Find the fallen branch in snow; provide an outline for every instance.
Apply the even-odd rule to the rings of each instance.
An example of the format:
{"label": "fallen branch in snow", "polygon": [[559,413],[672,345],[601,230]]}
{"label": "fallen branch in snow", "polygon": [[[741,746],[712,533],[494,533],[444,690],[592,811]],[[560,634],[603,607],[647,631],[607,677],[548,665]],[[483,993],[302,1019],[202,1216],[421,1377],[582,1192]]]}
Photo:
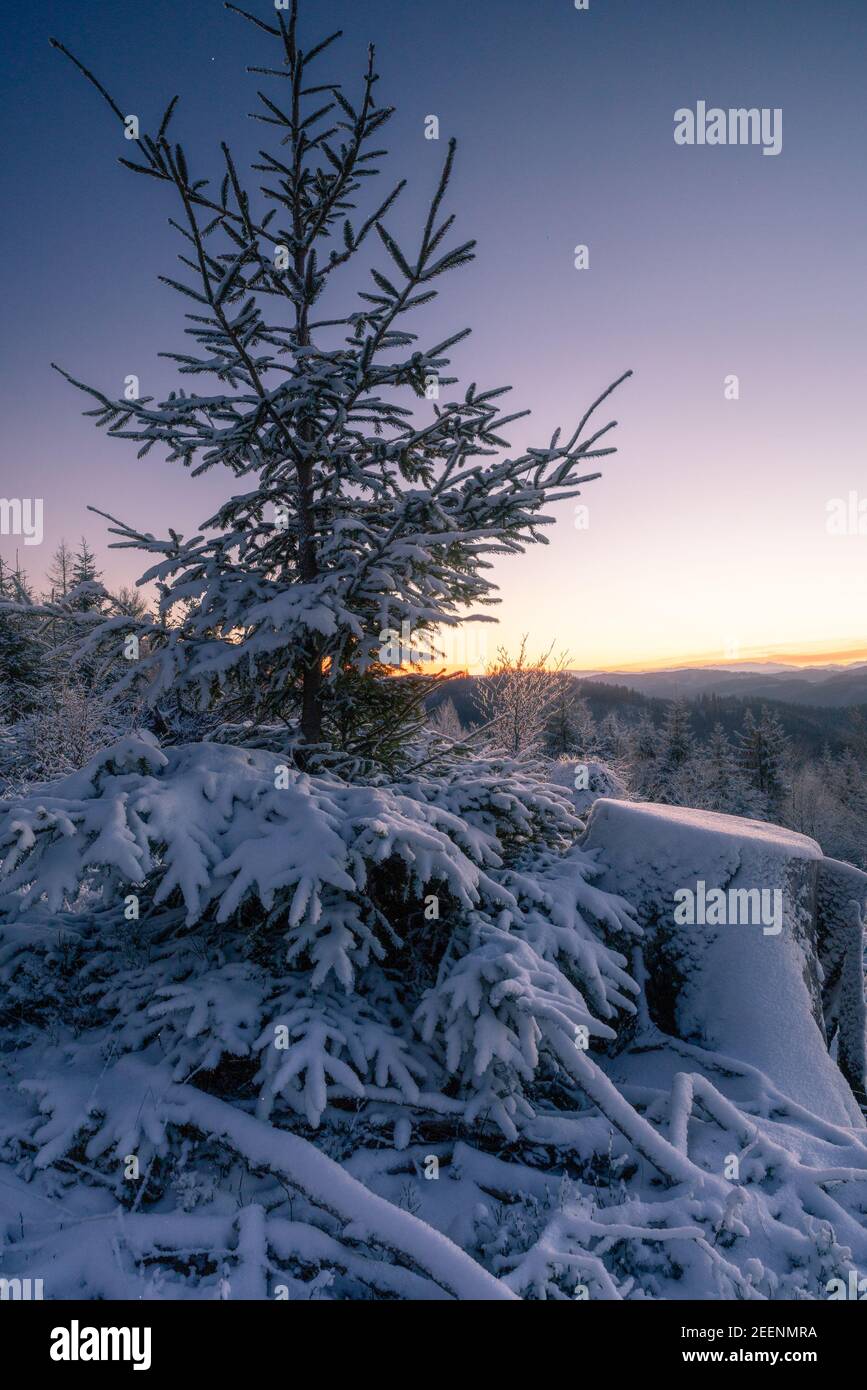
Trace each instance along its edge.
{"label": "fallen branch in snow", "polygon": [[564,1034],[548,1038],[563,1065],[589,1098],[632,1145],[659,1173],[676,1183],[687,1182],[696,1194],[712,1195],[725,1200],[731,1192],[730,1185],[723,1179],[700,1168],[689,1160],[688,1156],[658,1133],[623,1097],[612,1083],[584,1052],[568,1042]]}
{"label": "fallen branch in snow", "polygon": [[756,1138],[756,1132],[743,1113],[723,1097],[709,1081],[701,1075],[680,1072],[675,1076],[671,1091],[670,1118],[671,1143],[684,1155],[688,1155],[688,1126],[695,1102],[699,1101],[718,1124],[733,1133],[741,1144],[751,1142]]}
{"label": "fallen branch in snow", "polygon": [[[513,1293],[450,1240],[408,1212],[369,1191],[347,1171],[303,1138],[274,1128],[191,1086],[171,1085],[161,1095],[176,1123],[187,1123],[207,1134],[225,1141],[255,1168],[266,1169],[285,1178],[312,1202],[351,1227],[343,1233],[354,1240],[368,1239],[415,1265],[451,1295],[462,1300],[497,1300],[515,1298]],[[143,1064],[129,1063],[138,1072]]]}

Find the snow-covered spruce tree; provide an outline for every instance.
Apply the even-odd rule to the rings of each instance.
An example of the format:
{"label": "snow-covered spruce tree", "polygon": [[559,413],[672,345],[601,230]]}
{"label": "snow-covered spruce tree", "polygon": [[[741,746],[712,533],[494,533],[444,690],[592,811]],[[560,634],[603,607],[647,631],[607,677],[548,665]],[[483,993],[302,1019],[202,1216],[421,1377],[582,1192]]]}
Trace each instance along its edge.
{"label": "snow-covered spruce tree", "polygon": [[21,570],[14,571],[0,556],[0,732],[0,784],[3,794],[22,787],[33,779],[26,731],[43,704],[52,682],[52,643],[33,618],[35,603],[31,587]]}
{"label": "snow-covered spruce tree", "polygon": [[[26,609],[32,600],[24,576],[13,570],[0,558],[0,718],[7,724],[16,722],[28,713],[36,704],[44,677],[44,647],[36,640],[26,619]],[[4,602],[11,604],[9,609],[1,607]],[[16,607],[24,611],[13,611]]]}
{"label": "snow-covered spruce tree", "polygon": [[757,721],[749,708],[745,713],[742,729],[737,735],[738,763],[750,785],[762,800],[767,818],[773,820],[781,820],[789,781],[788,773],[789,741],[776,715],[764,705]]}
{"label": "snow-covered spruce tree", "polygon": [[76,591],[72,600],[73,606],[85,610],[90,610],[99,606],[102,574],[97,568],[96,557],[90,548],[86,538],[82,536],[79,548],[74,557],[71,579],[71,587]]}
{"label": "snow-covered spruce tree", "polygon": [[[142,722],[143,700],[140,691],[119,688],[128,665],[117,637],[130,615],[143,616],[146,607],[138,591],[124,597],[111,595],[102,585],[95,555],[84,537],[74,556],[63,540],[54,555],[47,576],[48,588],[38,600],[29,585],[16,581],[0,560],[0,711],[14,723],[14,734],[0,746],[0,777],[7,788],[25,789],[78,769],[94,755]],[[17,649],[30,653],[31,680],[24,692],[12,648],[3,641],[5,632],[16,634]],[[112,617],[113,642],[85,642],[86,635]]]}
{"label": "snow-covered spruce tree", "polygon": [[[379,173],[381,132],[393,110],[379,103],[372,50],[356,106],[334,85],[316,78],[319,60],[336,35],[302,52],[293,9],[274,23],[253,20],[274,42],[276,68],[256,69],[278,79],[273,95],[262,92],[259,118],[280,137],[274,153],[263,151],[254,172],[264,180],[260,189],[245,190],[228,145],[222,145],[223,176],[213,188],[185,149],[169,140],[174,101],[153,137],[141,134],[138,159],[121,162],[165,187],[177,204],[183,280],[166,280],[194,307],[188,315],[192,350],[167,353],[187,379],[210,379],[203,393],[178,389],[163,402],[114,400],[91,386],[96,421],[113,437],[134,440],[143,456],[156,446],[196,473],[222,466],[244,484],[192,539],[143,537],[133,526],[118,526],[124,539],[160,557],[145,576],[159,585],[161,613],[174,621],[169,633],[151,621],[138,625],[152,652],[142,667],[160,691],[184,681],[207,699],[216,682],[238,695],[247,720],[289,728],[296,728],[308,748],[341,742],[348,708],[374,698],[380,728],[384,699],[398,710],[403,692],[382,663],[388,633],[407,634],[407,650],[424,650],[442,627],[463,621],[468,606],[495,602],[487,557],[540,540],[544,505],[575,495],[587,463],[613,451],[601,442],[612,424],[585,434],[597,400],[571,435],[507,460],[498,458],[506,426],[525,412],[502,416],[497,409],[504,390],[470,387],[450,401],[449,352],[469,330],[421,348],[409,322],[436,296],[442,277],[472,260],[474,242],[450,243],[454,217],[442,211],[455,157],[452,143],[416,247],[401,249],[385,225],[403,182],[361,210],[357,203]],[[385,260],[353,301],[340,298],[342,278],[366,254],[372,237]]]}
{"label": "snow-covered spruce tree", "polygon": [[692,775],[693,797],[692,804],[714,811],[759,819],[765,806],[762,798],[751,785],[739,765],[737,752],[721,725],[717,723],[697,757],[697,764]]}
{"label": "snow-covered spruce tree", "polygon": [[571,754],[581,754],[586,757],[590,756],[595,725],[589,706],[577,694],[574,680],[570,675],[556,682],[556,695],[546,732],[546,752],[554,758],[565,757]]}
{"label": "snow-covered spruce tree", "polygon": [[432,728],[448,739],[459,741],[465,737],[466,731],[461,722],[456,706],[450,697],[446,697],[430,714],[429,719]]}

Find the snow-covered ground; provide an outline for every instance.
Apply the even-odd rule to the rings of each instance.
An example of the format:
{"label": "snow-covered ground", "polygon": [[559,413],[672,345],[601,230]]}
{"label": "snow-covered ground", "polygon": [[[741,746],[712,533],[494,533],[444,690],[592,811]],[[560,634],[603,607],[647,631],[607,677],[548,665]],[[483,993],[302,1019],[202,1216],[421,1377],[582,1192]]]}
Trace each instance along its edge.
{"label": "snow-covered ground", "polygon": [[[0,824],[6,874],[0,969],[5,996],[0,1134],[0,1276],[42,1278],[47,1298],[826,1298],[831,1280],[867,1270],[867,1130],[829,1038],[819,945],[817,880],[825,862],[815,841],[753,821],[605,799],[595,801],[585,831],[558,788],[488,763],[469,765],[455,779],[364,787],[283,770],[273,755],[211,744],[161,750],[152,738],[127,738],[75,775],[5,807]],[[692,890],[693,916],[711,917],[712,892],[762,887],[772,897],[723,901],[758,905],[756,921],[675,923],[676,904]],[[826,907],[823,940],[836,931]]]}

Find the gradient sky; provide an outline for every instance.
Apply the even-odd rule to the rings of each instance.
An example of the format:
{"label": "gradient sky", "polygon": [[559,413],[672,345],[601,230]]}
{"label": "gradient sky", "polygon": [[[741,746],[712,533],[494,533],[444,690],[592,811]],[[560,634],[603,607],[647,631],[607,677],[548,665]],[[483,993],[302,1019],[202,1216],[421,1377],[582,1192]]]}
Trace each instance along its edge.
{"label": "gradient sky", "polygon": [[[460,235],[479,238],[479,259],[456,275],[426,319],[430,332],[473,326],[454,363],[461,378],[514,386],[513,407],[534,410],[512,433],[513,447],[546,442],[556,424],[572,425],[592,398],[627,367],[636,372],[615,397],[620,451],[586,492],[590,529],[575,530],[571,504],[563,505],[548,545],[500,565],[501,628],[487,640],[513,645],[526,630],[535,650],[556,641],[578,667],[654,665],[722,656],[867,656],[867,534],[829,535],[826,508],[833,498],[867,498],[863,410],[865,395],[865,4],[860,0],[593,0],[585,13],[568,0],[308,0],[302,11],[308,36],[344,28],[327,77],[361,74],[367,40],[378,43],[381,96],[399,107],[388,129],[389,174],[410,176],[411,187],[389,224],[400,235],[417,226],[451,134],[461,142],[452,199]],[[87,533],[113,583],[129,582],[141,571],[132,552],[106,552],[103,522],[85,512],[89,502],[155,534],[192,529],[231,487],[229,477],[195,481],[154,457],[137,463],[132,446],[104,439],[80,413],[83,402],[49,367],[51,359],[113,395],[136,372],[144,394],[159,394],[175,380],[156,352],[180,347],[183,303],[155,277],[176,272],[171,192],[125,172],[114,160],[131,149],[96,94],[47,43],[53,33],[88,63],[146,128],[155,126],[169,96],[183,94],[172,130],[205,173],[216,171],[219,141],[228,138],[239,159],[258,148],[269,129],[246,120],[257,82],[243,64],[271,61],[270,42],[214,0],[45,0],[4,13],[3,102],[5,200],[2,495],[45,498],[45,544],[20,550],[33,579],[40,580],[57,540]],[[678,147],[673,142],[673,112],[702,100],[711,105],[783,108],[783,150],[771,159],[757,147]],[[424,117],[440,116],[441,142],[423,139]],[[725,400],[722,382],[732,372],[740,378],[740,400]],[[590,247],[590,269],[573,268],[573,247]],[[1,554],[14,558],[15,540],[3,537]],[[268,17],[264,0],[247,5]]]}

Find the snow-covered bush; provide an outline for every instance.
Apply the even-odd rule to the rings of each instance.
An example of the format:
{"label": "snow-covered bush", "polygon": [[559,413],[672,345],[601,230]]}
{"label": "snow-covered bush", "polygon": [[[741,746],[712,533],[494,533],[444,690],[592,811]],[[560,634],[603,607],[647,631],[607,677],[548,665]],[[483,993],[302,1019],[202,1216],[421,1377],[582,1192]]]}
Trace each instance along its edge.
{"label": "snow-covered bush", "polygon": [[[246,1057],[262,1115],[286,1105],[316,1127],[333,1092],[342,1100],[389,1092],[396,1106],[395,1124],[422,1116],[445,1090],[460,1102],[470,1123],[482,1114],[514,1139],[518,1115],[533,1113],[526,1092],[550,1052],[572,1044],[578,1029],[612,1039],[617,1011],[634,1009],[626,956],[605,940],[624,942],[636,931],[624,902],[593,890],[594,865],[571,844],[577,824],[557,792],[494,763],[474,768],[474,779],[369,786],[287,768],[274,754],[213,744],[163,750],[143,735],[98,755],[82,771],[7,808],[0,821],[6,910],[49,919],[85,893],[87,916],[99,925],[86,940],[97,956],[87,969],[87,992],[116,1023],[112,1035],[119,1050],[138,1050],[156,1036],[177,1080]],[[104,993],[99,994],[100,955],[129,923],[130,938],[152,961],[120,972],[107,955]]]}
{"label": "snow-covered bush", "polygon": [[249,1098],[262,1122],[319,1136],[325,1150],[390,1142],[400,1149],[429,1136],[475,1134],[488,1143],[516,1141],[536,1110],[536,1096],[563,1086],[562,1057],[578,1050],[580,1037],[614,1039],[618,1015],[634,1012],[635,985],[623,949],[637,931],[623,900],[594,888],[595,866],[573,844],[579,824],[559,793],[509,765],[482,762],[435,780],[364,786],[288,768],[272,753],[217,744],[161,749],[145,735],[125,739],[72,776],[2,809],[3,971],[15,1022],[31,1045],[16,1058],[16,1071],[35,1108],[14,1132],[39,1169],[83,1161],[123,1201],[122,1169],[132,1156],[151,1184],[147,1205],[171,1199],[184,1128],[161,1113],[167,1087],[196,1083],[245,1108]]}

